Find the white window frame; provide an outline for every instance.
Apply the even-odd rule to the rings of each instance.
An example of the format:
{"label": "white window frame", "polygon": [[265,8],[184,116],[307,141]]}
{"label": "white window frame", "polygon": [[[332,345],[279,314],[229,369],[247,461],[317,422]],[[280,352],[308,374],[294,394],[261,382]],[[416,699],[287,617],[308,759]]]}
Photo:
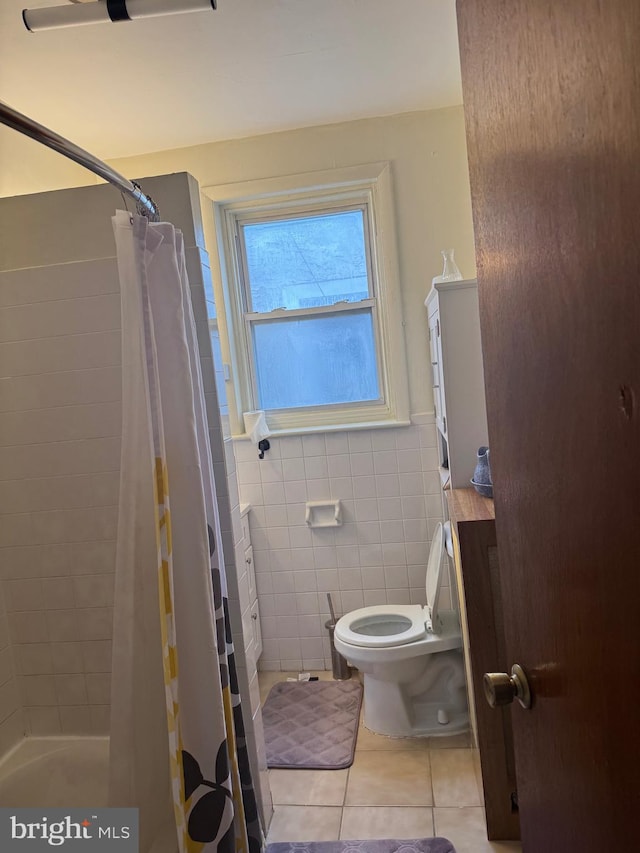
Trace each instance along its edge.
{"label": "white window frame", "polygon": [[[203,188],[202,193],[212,201],[227,329],[220,324],[221,338],[225,341],[230,363],[230,378],[227,384],[231,432],[234,437],[244,436],[243,412],[258,408],[253,366],[251,323],[271,320],[370,308],[373,320],[381,400],[372,402],[322,405],[311,407],[266,411],[267,421],[272,433],[281,435],[377,426],[409,425],[409,396],[391,186],[391,166],[387,162],[320,172]],[[291,309],[253,315],[245,310],[245,281],[241,248],[237,239],[238,223],[295,215],[336,212],[355,208],[365,208],[365,245],[373,294],[368,300],[309,309]]]}

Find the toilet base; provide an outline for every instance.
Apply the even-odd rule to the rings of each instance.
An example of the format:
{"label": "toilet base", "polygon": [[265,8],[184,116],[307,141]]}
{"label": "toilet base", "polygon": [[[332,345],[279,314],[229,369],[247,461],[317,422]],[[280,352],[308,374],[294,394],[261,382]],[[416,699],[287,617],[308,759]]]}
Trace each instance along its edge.
{"label": "toilet base", "polygon": [[[469,729],[469,719],[463,670],[459,652],[450,652],[431,656],[422,662],[423,674],[404,682],[388,681],[388,673],[378,668],[378,674],[364,671],[364,726],[375,733],[393,737],[409,737],[453,735]],[[439,722],[439,718],[449,720],[444,724]]]}

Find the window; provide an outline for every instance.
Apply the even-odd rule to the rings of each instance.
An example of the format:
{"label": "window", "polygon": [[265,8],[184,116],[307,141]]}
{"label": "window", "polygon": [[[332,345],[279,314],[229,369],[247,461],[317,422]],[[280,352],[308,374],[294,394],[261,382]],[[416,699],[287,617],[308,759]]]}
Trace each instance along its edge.
{"label": "window", "polygon": [[[229,200],[230,187],[204,189],[214,200],[225,295],[235,415],[231,422],[234,434],[242,433],[242,411],[264,408],[271,430],[289,432],[385,422],[397,424],[408,420],[404,350],[391,233],[383,248],[378,219],[390,214],[390,198],[381,198],[381,176],[388,178],[388,166],[363,167],[371,176],[362,181],[335,181],[305,187],[306,180],[318,181],[319,175],[299,176],[281,181],[260,182],[254,194]],[[247,192],[247,185],[237,185],[236,192]]]}

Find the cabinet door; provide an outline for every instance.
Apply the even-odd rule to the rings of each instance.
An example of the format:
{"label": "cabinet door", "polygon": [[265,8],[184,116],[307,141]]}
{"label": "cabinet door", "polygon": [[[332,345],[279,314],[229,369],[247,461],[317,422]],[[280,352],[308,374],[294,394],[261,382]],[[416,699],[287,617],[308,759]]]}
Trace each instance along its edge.
{"label": "cabinet door", "polygon": [[446,417],[444,401],[442,374],[442,362],[440,336],[440,325],[438,312],[429,317],[429,337],[433,390],[434,404],[434,408],[437,426],[442,434],[446,436]]}
{"label": "cabinet door", "polygon": [[256,598],[251,608],[251,618],[253,629],[254,644],[256,661],[258,660],[262,653],[263,648],[260,622],[259,603]]}
{"label": "cabinet door", "polygon": [[246,566],[250,602],[253,602],[257,597],[255,567],[253,555],[253,549],[250,545],[245,551],[244,557]]}

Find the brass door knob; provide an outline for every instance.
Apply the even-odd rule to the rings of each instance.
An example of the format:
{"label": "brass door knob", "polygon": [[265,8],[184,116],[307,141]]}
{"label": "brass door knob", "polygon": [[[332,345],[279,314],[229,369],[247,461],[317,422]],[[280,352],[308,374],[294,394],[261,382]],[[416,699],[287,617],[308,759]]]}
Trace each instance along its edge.
{"label": "brass door knob", "polygon": [[485,696],[489,705],[494,708],[512,703],[517,698],[523,708],[530,709],[532,697],[526,675],[520,665],[516,664],[512,667],[511,674],[495,672],[485,673],[483,679],[483,684]]}

